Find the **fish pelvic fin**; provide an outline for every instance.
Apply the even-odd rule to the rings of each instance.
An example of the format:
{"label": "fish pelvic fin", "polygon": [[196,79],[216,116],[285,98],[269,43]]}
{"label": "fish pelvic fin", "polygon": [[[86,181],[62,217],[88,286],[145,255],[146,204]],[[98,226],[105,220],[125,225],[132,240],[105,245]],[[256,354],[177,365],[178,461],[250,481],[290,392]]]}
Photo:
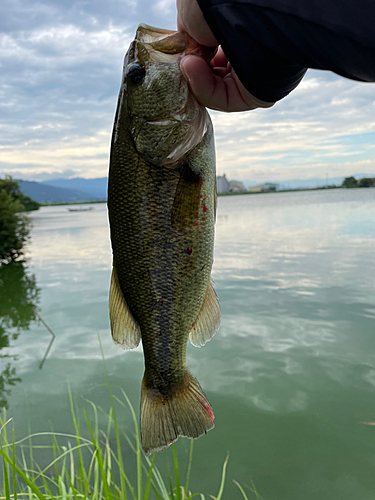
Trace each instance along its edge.
{"label": "fish pelvic fin", "polygon": [[187,370],[185,379],[181,386],[170,394],[164,395],[156,388],[148,386],[146,373],[142,381],[140,423],[142,446],[143,450],[146,455],[157,452],[169,446],[180,437],[197,438],[214,427],[214,416],[212,408],[195,377]]}
{"label": "fish pelvic fin", "polygon": [[141,333],[139,325],[133,317],[128,307],[121,290],[117,274],[115,267],[113,267],[111,281],[109,300],[109,308],[111,328],[112,338],[115,344],[124,349],[131,349],[135,348],[139,345],[141,338]]}
{"label": "fish pelvic fin", "polygon": [[217,295],[213,287],[214,281],[210,280],[202,306],[197,318],[191,329],[189,336],[191,344],[197,347],[202,347],[211,339],[220,327],[221,313]]}

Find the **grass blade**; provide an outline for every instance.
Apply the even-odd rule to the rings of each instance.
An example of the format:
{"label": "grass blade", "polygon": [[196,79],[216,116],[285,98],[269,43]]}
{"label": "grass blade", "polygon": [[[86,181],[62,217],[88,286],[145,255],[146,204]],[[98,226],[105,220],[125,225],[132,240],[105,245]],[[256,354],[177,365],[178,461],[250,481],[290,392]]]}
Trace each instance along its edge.
{"label": "grass blade", "polygon": [[155,454],[153,454],[148,476],[145,492],[144,496],[144,500],[147,500],[149,495],[149,491],[150,489],[152,476],[154,463],[155,459]]}
{"label": "grass blade", "polygon": [[15,461],[15,445],[14,426],[12,429],[12,457],[13,461],[12,465],[13,485],[13,492],[14,500],[17,500],[17,482],[16,478]]}
{"label": "grass blade", "polygon": [[[170,496],[169,496],[167,488],[165,485],[161,475],[160,472],[156,466],[154,466],[153,473],[156,482],[163,499],[164,500],[170,500]],[[151,463],[150,460],[146,457],[146,461],[149,467]],[[153,488],[155,492],[155,488],[153,487]]]}
{"label": "grass blade", "polygon": [[3,476],[4,492],[6,500],[10,500],[10,491],[8,473],[7,468],[7,464],[5,460],[3,458],[3,470],[4,478]]}
{"label": "grass blade", "polygon": [[226,470],[227,465],[229,458],[229,454],[228,454],[225,461],[223,465],[221,482],[219,491],[217,497],[215,497],[215,500],[221,500],[223,493],[225,484]]}
{"label": "grass blade", "polygon": [[[152,485],[153,490],[155,494],[157,500],[163,500],[158,493],[154,485]],[[165,497],[163,498],[166,498],[168,500],[169,500],[169,496]]]}
{"label": "grass blade", "polygon": [[126,480],[124,476],[124,468],[119,431],[117,423],[117,419],[115,410],[113,397],[107,369],[103,350],[100,337],[98,332],[98,338],[104,369],[108,389],[110,398],[112,413],[113,411],[113,419],[114,423],[115,433],[117,452],[117,458],[119,463],[120,481],[121,496],[121,500],[127,500],[126,485]]}
{"label": "grass blade", "polygon": [[128,397],[125,392],[121,388],[121,391],[128,405],[131,412],[134,424],[136,443],[137,470],[137,474],[138,496],[138,500],[142,500],[142,456],[141,445],[138,426],[138,422],[133,408]]}
{"label": "grass blade", "polygon": [[[9,467],[8,463],[4,460],[3,461],[3,494],[7,495],[7,491],[8,493],[7,500],[9,500],[10,491],[9,484]],[[10,420],[6,421],[6,412],[4,408],[4,422],[0,429],[0,433],[2,434],[2,448],[5,449],[8,447],[7,434],[7,424],[8,424]]]}
{"label": "grass blade", "polygon": [[[15,468],[17,473],[26,484],[34,493],[40,500],[46,500],[46,499],[40,491],[32,481],[15,465],[14,466]],[[2,449],[0,449],[0,455],[11,465],[13,465],[13,461],[8,457]]]}
{"label": "grass blade", "polygon": [[[69,389],[70,406],[75,434],[48,432],[33,433],[16,442],[14,435],[14,428],[12,428],[12,440],[7,440],[5,411],[0,420],[0,456],[3,460],[3,471],[2,492],[0,486],[0,500],[127,500],[127,494],[130,500],[149,500],[150,496],[156,500],[191,500],[196,497],[205,500],[205,496],[201,493],[192,494],[189,487],[193,456],[194,441],[190,440],[190,449],[185,484],[181,485],[182,472],[179,468],[177,448],[173,443],[172,450],[174,473],[171,468],[165,481],[155,463],[155,453],[150,459],[143,456],[137,417],[129,399],[123,389],[119,388],[123,396],[119,398],[112,392],[102,351],[104,366],[110,398],[110,406],[108,411],[83,398],[93,408],[89,418],[87,412],[83,411],[89,434],[88,439],[81,436],[80,429],[83,420],[76,410],[77,406]],[[130,438],[118,425],[115,409],[115,404],[130,410],[134,424],[135,440]],[[136,470],[133,474],[134,480],[125,473],[124,462],[125,453],[135,457]],[[222,500],[224,490],[229,454],[223,465],[219,490],[216,497],[210,496],[213,500]],[[43,470],[33,462],[40,449],[51,456],[48,466],[43,463]],[[45,444],[44,437],[39,445],[37,436],[50,436],[52,440],[51,444]],[[106,434],[101,430],[102,415],[107,419]],[[248,500],[244,488],[235,481],[244,500]],[[253,488],[244,487],[255,495],[257,499],[261,500],[253,484]],[[16,448],[20,457],[16,462]],[[143,472],[147,480],[142,484]],[[111,449],[114,436],[116,445]],[[121,449],[125,442],[126,451]]]}
{"label": "grass blade", "polygon": [[187,474],[185,487],[184,489],[185,497],[187,497],[188,492],[188,488],[190,477],[191,467],[192,463],[193,449],[194,441],[192,438],[190,441],[190,445],[189,460]]}
{"label": "grass blade", "polygon": [[169,472],[169,479],[170,493],[171,497],[170,495],[171,500],[175,500],[175,496],[174,495],[172,481],[170,473],[170,470]]}
{"label": "grass blade", "polygon": [[[94,448],[96,451],[97,463],[101,476],[102,481],[102,485],[104,490],[106,500],[113,500],[113,495],[111,490],[108,484],[103,462],[101,451],[99,445],[96,440],[89,421],[86,412],[84,412],[87,424],[90,434]],[[96,416],[96,425],[97,423],[97,414]],[[96,429],[97,431],[97,426]]]}
{"label": "grass blade", "polygon": [[[77,419],[75,412],[72,394],[69,386],[69,396],[71,412],[74,427],[76,434],[76,443],[80,448],[81,443],[80,428],[79,419]],[[82,452],[79,447],[77,452],[78,456],[79,478],[81,482],[81,487],[86,480],[86,474],[84,465],[83,461]]]}
{"label": "grass blade", "polygon": [[174,467],[175,473],[176,493],[176,500],[181,500],[181,492],[179,476],[178,463],[175,443],[173,443],[173,449]]}
{"label": "grass blade", "polygon": [[233,480],[233,482],[240,490],[243,496],[244,500],[248,500],[248,498],[244,491],[242,487],[237,481]]}

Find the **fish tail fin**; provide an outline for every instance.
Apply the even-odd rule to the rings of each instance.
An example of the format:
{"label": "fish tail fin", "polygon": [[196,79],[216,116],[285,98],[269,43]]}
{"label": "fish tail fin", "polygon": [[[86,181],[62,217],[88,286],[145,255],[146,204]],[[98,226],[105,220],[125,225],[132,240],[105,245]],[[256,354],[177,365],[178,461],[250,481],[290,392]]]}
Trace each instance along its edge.
{"label": "fish tail fin", "polygon": [[181,436],[189,438],[197,438],[214,427],[214,416],[212,408],[195,377],[187,370],[185,379],[181,386],[166,397],[157,388],[147,386],[146,373],[142,381],[140,422],[142,445],[143,450],[146,456],[169,446]]}

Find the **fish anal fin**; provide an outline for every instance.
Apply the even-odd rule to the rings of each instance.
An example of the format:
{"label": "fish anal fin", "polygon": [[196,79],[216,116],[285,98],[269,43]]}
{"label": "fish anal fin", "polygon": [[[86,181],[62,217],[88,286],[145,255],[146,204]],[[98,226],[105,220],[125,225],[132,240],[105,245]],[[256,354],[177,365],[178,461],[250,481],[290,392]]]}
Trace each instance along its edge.
{"label": "fish anal fin", "polygon": [[143,452],[147,455],[157,452],[169,446],[180,437],[197,438],[214,427],[214,416],[212,408],[195,377],[187,370],[184,382],[178,389],[173,391],[168,396],[162,395],[156,388],[147,386],[147,378],[145,373],[142,384],[140,426]]}
{"label": "fish anal fin", "polygon": [[221,316],[220,307],[216,293],[213,287],[213,281],[211,280],[206,292],[201,309],[195,322],[190,332],[190,343],[196,347],[202,347],[211,339],[219,328]]}
{"label": "fish anal fin", "polygon": [[124,349],[131,349],[135,348],[139,345],[141,338],[141,333],[139,325],[133,317],[128,307],[124,298],[120,287],[116,270],[114,266],[112,272],[109,301],[109,306],[111,329],[112,337],[115,344]]}

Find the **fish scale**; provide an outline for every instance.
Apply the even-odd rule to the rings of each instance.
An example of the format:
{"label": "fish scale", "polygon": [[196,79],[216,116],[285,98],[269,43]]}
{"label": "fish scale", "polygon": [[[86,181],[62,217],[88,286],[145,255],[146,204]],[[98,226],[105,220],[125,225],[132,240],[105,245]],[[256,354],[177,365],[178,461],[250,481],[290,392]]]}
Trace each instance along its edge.
{"label": "fish scale", "polygon": [[156,29],[141,24],[126,56],[111,145],[108,197],[108,204],[113,256],[113,269],[110,294],[110,313],[112,336],[116,344],[126,349],[135,348],[142,339],[145,365],[141,394],[141,435],[144,452],[148,454],[168,446],[180,436],[196,438],[211,429],[214,423],[213,411],[199,384],[188,368],[186,362],[186,349],[189,336],[193,345],[202,346],[214,335],[220,324],[220,307],[210,277],[213,259],[215,204],[215,156],[212,124],[209,115],[190,93],[179,67],[182,45],[187,52],[192,42],[185,34]]}

